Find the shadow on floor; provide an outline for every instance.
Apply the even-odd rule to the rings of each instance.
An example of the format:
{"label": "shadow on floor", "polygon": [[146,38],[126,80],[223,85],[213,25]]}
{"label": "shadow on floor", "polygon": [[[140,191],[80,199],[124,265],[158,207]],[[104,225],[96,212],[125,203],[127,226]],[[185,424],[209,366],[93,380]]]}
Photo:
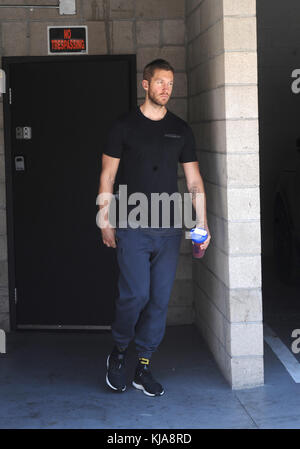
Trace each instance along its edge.
{"label": "shadow on floor", "polygon": [[[300,329],[300,285],[296,283],[285,284],[281,281],[278,278],[276,270],[274,257],[262,257],[263,279],[263,311],[264,321],[283,342],[289,349],[296,338],[291,336],[294,329]],[[300,363],[300,354],[294,354],[294,355]]]}

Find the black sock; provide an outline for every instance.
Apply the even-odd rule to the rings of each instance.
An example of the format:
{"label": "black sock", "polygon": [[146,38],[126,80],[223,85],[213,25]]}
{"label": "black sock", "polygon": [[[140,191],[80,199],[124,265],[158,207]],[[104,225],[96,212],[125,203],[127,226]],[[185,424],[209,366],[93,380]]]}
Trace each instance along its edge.
{"label": "black sock", "polygon": [[127,348],[126,346],[122,347],[123,346],[116,345],[116,349],[117,347],[118,352],[125,352]]}

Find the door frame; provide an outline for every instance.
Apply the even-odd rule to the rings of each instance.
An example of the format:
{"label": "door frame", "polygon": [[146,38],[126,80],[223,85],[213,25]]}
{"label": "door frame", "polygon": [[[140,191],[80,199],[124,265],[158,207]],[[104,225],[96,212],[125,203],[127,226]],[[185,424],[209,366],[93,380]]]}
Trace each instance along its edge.
{"label": "door frame", "polygon": [[15,64],[42,62],[46,63],[57,62],[69,62],[89,60],[90,61],[124,61],[128,62],[130,74],[129,78],[131,82],[129,95],[133,106],[137,104],[137,81],[136,54],[126,54],[124,55],[93,55],[55,56],[12,56],[2,57],[2,67],[6,75],[6,95],[3,96],[4,130],[4,150],[5,164],[6,214],[7,242],[8,278],[9,306],[10,329],[14,331],[18,330],[16,319],[17,317],[16,310],[17,301],[16,294],[15,258],[14,229],[13,200],[12,155],[11,126],[11,114],[10,105],[13,100],[13,93],[10,86],[10,67]]}

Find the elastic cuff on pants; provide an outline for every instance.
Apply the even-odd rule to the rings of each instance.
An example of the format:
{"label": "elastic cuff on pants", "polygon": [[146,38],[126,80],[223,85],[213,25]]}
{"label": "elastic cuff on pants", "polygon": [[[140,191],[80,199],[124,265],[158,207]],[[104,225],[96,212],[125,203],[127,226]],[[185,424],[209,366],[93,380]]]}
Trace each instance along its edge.
{"label": "elastic cuff on pants", "polygon": [[142,352],[144,353],[138,353],[138,358],[140,358],[138,359],[143,358],[151,360],[152,353],[148,353]]}

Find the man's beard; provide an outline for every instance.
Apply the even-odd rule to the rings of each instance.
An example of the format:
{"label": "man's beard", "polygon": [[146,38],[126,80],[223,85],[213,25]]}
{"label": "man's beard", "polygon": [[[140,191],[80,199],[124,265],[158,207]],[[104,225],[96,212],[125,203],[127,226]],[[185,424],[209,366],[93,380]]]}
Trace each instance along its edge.
{"label": "man's beard", "polygon": [[168,97],[166,102],[161,102],[159,99],[159,97],[154,97],[156,96],[152,95],[151,90],[148,91],[148,97],[150,101],[151,99],[151,102],[159,106],[165,106],[167,103],[169,99],[169,97]]}

